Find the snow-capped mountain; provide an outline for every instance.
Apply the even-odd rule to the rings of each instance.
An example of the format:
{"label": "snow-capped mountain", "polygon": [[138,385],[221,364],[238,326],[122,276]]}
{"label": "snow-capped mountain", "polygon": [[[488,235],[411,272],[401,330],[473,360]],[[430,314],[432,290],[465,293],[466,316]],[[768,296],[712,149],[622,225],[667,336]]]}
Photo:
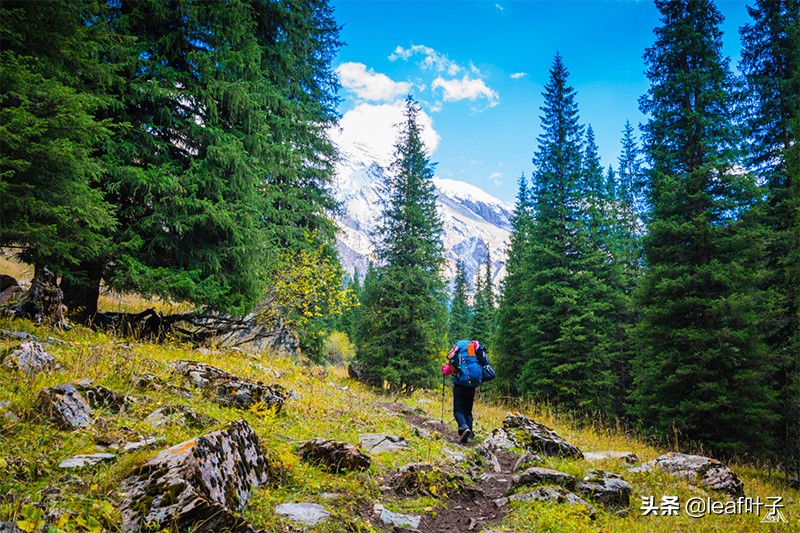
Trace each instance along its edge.
{"label": "snow-capped mountain", "polygon": [[[435,178],[434,182],[438,193],[437,204],[444,228],[444,245],[447,262],[445,274],[451,282],[455,276],[455,261],[459,259],[464,262],[468,278],[472,282],[479,267],[484,263],[487,249],[491,252],[495,285],[505,277],[506,249],[509,241],[512,206],[492,196],[476,186],[456,180]],[[373,153],[365,145],[354,143],[346,148],[340,147],[340,158],[336,172],[336,194],[343,207],[338,220],[340,231],[337,244],[345,269],[351,273],[357,270],[363,274],[373,253],[372,233],[381,214],[384,194],[379,187],[390,161]]]}

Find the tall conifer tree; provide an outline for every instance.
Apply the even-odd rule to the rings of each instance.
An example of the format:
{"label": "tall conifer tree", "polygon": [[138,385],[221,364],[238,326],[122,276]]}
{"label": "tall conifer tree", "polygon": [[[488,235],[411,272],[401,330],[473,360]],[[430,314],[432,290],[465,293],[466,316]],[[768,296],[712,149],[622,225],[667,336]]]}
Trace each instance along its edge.
{"label": "tall conifer tree", "polygon": [[529,262],[531,245],[530,236],[533,223],[533,211],[530,187],[524,173],[518,180],[518,191],[514,210],[511,220],[512,228],[506,262],[507,275],[503,281],[497,314],[496,356],[493,362],[498,374],[496,385],[512,394],[518,394],[522,391],[519,386],[519,374],[525,360],[525,355],[520,348],[526,344],[529,319],[527,312],[527,295],[526,288],[529,282],[530,272],[527,266]]}
{"label": "tall conifer tree", "polygon": [[383,209],[383,216],[377,234],[379,241],[376,246],[379,264],[376,268],[374,282],[365,285],[365,307],[363,311],[364,342],[359,346],[357,357],[369,382],[387,382],[394,391],[411,393],[414,389],[435,383],[435,361],[446,340],[447,323],[445,286],[441,271],[444,259],[442,245],[442,223],[436,209],[436,192],[432,181],[434,165],[430,162],[423,143],[418,118],[419,108],[410,95],[406,101],[404,118],[395,147],[394,158],[385,185],[388,197]]}
{"label": "tall conifer tree", "polygon": [[767,277],[764,283],[773,297],[763,320],[766,339],[778,368],[777,382],[781,396],[782,423],[779,438],[781,454],[800,471],[800,142],[800,11],[800,0],[757,1],[754,7],[747,7],[753,21],[740,29],[743,47],[741,69],[745,75],[745,93],[750,113],[748,117],[749,132],[748,155],[749,167],[765,185],[767,200],[763,222],[769,228],[767,254]]}
{"label": "tall conifer tree", "polygon": [[595,185],[590,186],[584,176],[582,145],[583,129],[579,121],[574,89],[568,85],[568,72],[560,55],[556,55],[545,90],[542,123],[543,129],[534,158],[536,169],[533,181],[533,222],[531,226],[529,250],[525,264],[524,315],[528,321],[524,342],[516,347],[524,359],[518,383],[522,393],[547,399],[568,408],[610,412],[612,400],[608,393],[613,381],[610,369],[607,338],[602,317],[608,306],[601,296],[605,288],[597,269],[603,253],[600,239],[595,239],[602,225],[588,207],[600,205],[597,200],[586,201],[594,195]]}
{"label": "tall conifer tree", "polygon": [[483,264],[476,274],[474,305],[474,312],[470,328],[470,338],[490,346],[494,341],[496,326],[496,309],[494,289],[492,279],[492,267],[491,254],[487,248],[485,260]]}
{"label": "tall conifer tree", "polygon": [[113,133],[113,125],[103,114],[118,103],[107,94],[117,75],[118,64],[101,59],[119,40],[113,36],[105,2],[21,1],[4,1],[0,6],[0,172],[0,246],[15,246],[21,259],[34,265],[37,272],[46,266],[57,274],[64,274],[83,262],[93,260],[109,246],[109,233],[116,225],[115,208],[96,187],[107,165],[97,154]]}
{"label": "tall conifer tree", "polygon": [[651,217],[645,242],[648,270],[643,279],[641,294],[642,319],[638,331],[640,346],[636,361],[636,387],[632,397],[634,412],[661,436],[677,431],[690,439],[697,439],[724,453],[763,449],[773,415],[773,395],[766,380],[764,344],[759,340],[751,243],[755,239],[746,213],[755,200],[752,179],[734,170],[737,140],[733,126],[730,76],[726,59],[722,58],[720,25],[722,18],[710,0],[656,0],[663,24],[655,30],[656,42],[644,53],[651,88],[641,101],[641,110],[651,116],[645,127],[644,143],[650,164]]}
{"label": "tall conifer tree", "polygon": [[471,323],[473,315],[473,310],[469,304],[469,289],[467,277],[462,261],[456,261],[456,274],[454,282],[454,293],[451,301],[448,330],[448,343],[453,344],[459,340],[467,338],[468,334],[468,328]]}

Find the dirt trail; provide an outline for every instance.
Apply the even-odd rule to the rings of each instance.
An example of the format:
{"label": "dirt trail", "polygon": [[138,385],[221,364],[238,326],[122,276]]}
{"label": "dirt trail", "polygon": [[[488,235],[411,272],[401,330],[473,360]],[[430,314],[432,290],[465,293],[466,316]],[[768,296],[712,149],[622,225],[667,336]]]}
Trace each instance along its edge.
{"label": "dirt trail", "polygon": [[[477,493],[473,495],[457,495],[446,500],[446,506],[436,509],[435,517],[431,514],[423,516],[418,529],[395,529],[392,531],[414,531],[424,533],[448,533],[456,531],[480,531],[500,521],[511,510],[508,506],[498,509],[495,504],[495,500],[504,496],[509,485],[512,473],[517,457],[509,452],[493,452],[496,461],[494,466],[477,473],[476,478]],[[382,405],[392,411],[401,413],[409,424],[429,430],[439,434],[457,448],[462,448],[466,454],[480,442],[473,441],[465,445],[459,443],[456,434],[445,424],[415,413],[406,405],[398,403],[387,403]]]}

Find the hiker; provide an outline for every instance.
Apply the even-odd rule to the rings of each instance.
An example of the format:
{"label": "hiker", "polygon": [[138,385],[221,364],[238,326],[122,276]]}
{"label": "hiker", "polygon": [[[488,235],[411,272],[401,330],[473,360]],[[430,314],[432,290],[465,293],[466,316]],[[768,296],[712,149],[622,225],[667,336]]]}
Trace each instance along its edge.
{"label": "hiker", "polygon": [[[453,382],[453,413],[458,426],[458,433],[460,437],[460,441],[463,445],[475,437],[473,429],[473,417],[472,413],[476,389],[483,381],[494,378],[494,373],[491,369],[485,347],[479,344],[478,341],[462,340],[456,342],[447,354],[448,362],[443,365],[442,370],[444,376],[451,375]],[[487,367],[491,377],[487,373]]]}

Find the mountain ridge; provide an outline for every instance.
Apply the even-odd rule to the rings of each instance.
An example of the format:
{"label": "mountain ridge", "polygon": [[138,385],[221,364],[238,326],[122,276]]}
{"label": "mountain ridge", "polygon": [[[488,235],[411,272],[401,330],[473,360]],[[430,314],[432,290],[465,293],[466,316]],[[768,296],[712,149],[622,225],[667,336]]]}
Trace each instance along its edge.
{"label": "mountain ridge", "polygon": [[[443,272],[451,284],[455,277],[456,261],[462,260],[468,278],[471,282],[485,261],[487,249],[491,255],[493,281],[496,287],[506,275],[505,262],[511,227],[510,223],[513,207],[480,188],[465,182],[446,178],[434,177],[433,182],[437,192],[437,210],[443,222],[443,244],[446,263]],[[340,147],[340,160],[336,167],[335,194],[342,207],[336,221],[340,230],[337,239],[337,247],[345,270],[352,275],[356,272],[363,275],[374,256],[374,233],[386,198],[382,185],[390,163],[388,159],[372,151],[364,144],[354,143],[348,147]]]}

